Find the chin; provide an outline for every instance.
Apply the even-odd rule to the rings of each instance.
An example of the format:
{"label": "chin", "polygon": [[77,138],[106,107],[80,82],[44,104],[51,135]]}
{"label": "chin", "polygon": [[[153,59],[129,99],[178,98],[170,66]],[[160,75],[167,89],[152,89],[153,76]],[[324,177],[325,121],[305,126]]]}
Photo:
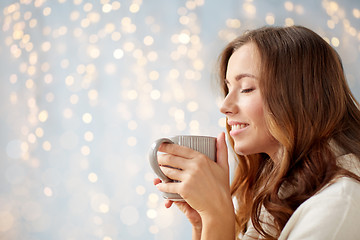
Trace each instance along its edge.
{"label": "chin", "polygon": [[245,151],[247,150],[241,147],[238,147],[234,146],[234,150],[236,154],[244,156],[242,155],[249,155],[248,151]]}
{"label": "chin", "polygon": [[249,145],[244,145],[236,144],[235,142],[234,149],[235,153],[242,156],[247,155],[249,155],[259,153],[257,150],[252,147],[254,145],[248,146]]}

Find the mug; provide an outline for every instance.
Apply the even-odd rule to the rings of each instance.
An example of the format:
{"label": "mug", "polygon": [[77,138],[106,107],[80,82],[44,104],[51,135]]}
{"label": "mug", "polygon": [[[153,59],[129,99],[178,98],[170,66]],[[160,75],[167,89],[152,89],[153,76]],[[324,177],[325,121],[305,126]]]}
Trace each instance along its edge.
{"label": "mug", "polygon": [[[205,136],[183,135],[173,136],[175,137],[166,138],[162,138],[155,141],[152,145],[149,152],[149,158],[150,164],[153,170],[160,179],[165,182],[175,182],[166,176],[162,171],[159,166],[157,158],[158,150],[159,146],[163,143],[177,144],[183,146],[188,147],[194,150],[204,154],[208,156],[211,160],[216,161],[216,137]],[[175,201],[184,201],[180,195],[175,193],[163,193],[163,197],[170,200]]]}

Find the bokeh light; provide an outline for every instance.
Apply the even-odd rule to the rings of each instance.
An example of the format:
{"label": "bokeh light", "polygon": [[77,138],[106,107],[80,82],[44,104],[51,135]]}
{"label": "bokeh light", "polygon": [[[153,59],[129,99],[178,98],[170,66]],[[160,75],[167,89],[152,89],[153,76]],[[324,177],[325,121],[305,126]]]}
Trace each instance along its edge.
{"label": "bokeh light", "polygon": [[349,84],[356,98],[360,100],[360,9],[357,1],[313,0],[252,1],[248,0],[215,1],[195,0],[174,1],[114,0],[1,0],[0,5],[0,73],[1,79],[0,96],[1,132],[0,145],[0,239],[14,240],[23,239],[90,239],[112,240],[133,239],[177,240],[191,238],[191,226],[177,208],[166,209],[161,195],[153,185],[154,176],[148,163],[147,154],[152,142],[157,138],[182,134],[196,134],[217,136],[225,127],[225,119],[218,110],[222,100],[217,89],[215,68],[218,55],[227,43],[246,30],[265,25],[279,26],[304,25],[319,33],[342,57]]}

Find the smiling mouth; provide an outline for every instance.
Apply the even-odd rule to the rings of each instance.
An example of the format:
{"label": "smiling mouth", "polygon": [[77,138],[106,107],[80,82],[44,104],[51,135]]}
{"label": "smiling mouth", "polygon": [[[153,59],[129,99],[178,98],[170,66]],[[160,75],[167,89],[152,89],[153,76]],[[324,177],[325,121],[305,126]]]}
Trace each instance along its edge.
{"label": "smiling mouth", "polygon": [[231,130],[239,130],[247,127],[248,125],[249,127],[249,124],[243,123],[241,124],[237,124],[231,125]]}

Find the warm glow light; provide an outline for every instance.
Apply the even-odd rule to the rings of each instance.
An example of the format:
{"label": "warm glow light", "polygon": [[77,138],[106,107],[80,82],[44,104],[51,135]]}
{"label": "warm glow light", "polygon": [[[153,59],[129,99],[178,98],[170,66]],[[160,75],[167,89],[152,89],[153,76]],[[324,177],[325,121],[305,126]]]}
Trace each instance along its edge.
{"label": "warm glow light", "polygon": [[44,110],[40,112],[38,116],[40,122],[44,122],[47,121],[48,117],[48,112],[45,110]]}
{"label": "warm glow light", "polygon": [[340,42],[338,38],[334,37],[331,39],[331,43],[334,47],[338,47],[340,44]]}
{"label": "warm glow light", "polygon": [[82,119],[84,123],[88,124],[92,122],[92,115],[89,113],[85,113],[84,115],[83,113]]}

